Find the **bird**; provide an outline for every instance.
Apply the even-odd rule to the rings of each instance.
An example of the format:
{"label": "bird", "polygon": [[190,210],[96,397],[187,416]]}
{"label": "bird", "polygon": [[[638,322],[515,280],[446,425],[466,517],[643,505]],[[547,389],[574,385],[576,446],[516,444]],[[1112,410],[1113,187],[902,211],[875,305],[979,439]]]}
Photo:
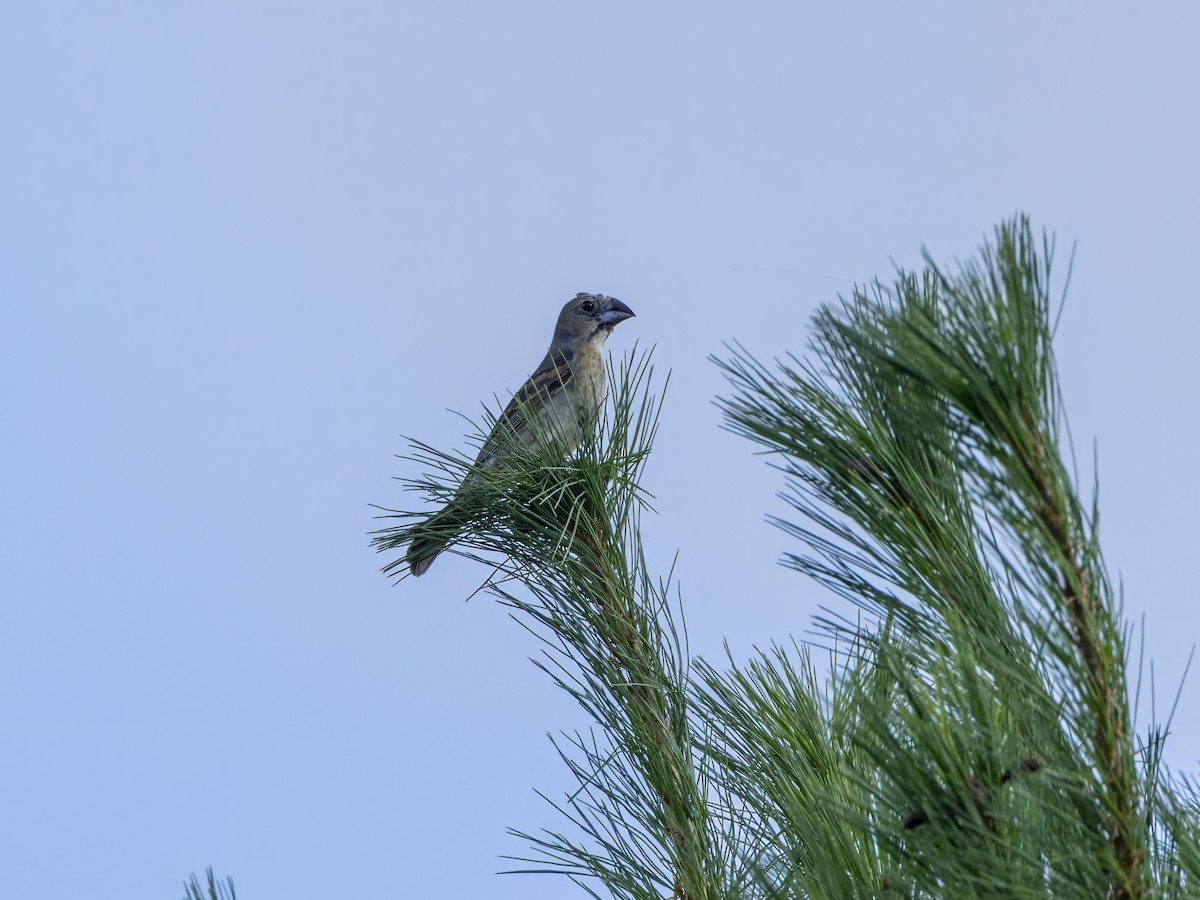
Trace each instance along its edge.
{"label": "bird", "polygon": [[[481,448],[474,467],[487,470],[503,463],[517,447],[531,447],[548,441],[563,459],[572,453],[582,441],[581,426],[595,416],[606,399],[605,366],[600,350],[616,325],[636,314],[625,304],[616,298],[601,294],[580,293],[566,303],[560,312],[546,356],[503,410]],[[456,532],[455,498],[418,527],[405,555],[412,576],[423,575]]]}

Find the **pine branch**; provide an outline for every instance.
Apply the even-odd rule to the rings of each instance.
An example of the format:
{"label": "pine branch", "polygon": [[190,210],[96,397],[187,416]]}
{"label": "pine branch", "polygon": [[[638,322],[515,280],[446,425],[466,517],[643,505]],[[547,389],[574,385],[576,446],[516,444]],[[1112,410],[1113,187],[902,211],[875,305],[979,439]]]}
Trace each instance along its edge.
{"label": "pine branch", "polygon": [[194,872],[184,884],[185,889],[184,900],[237,900],[232,877],[228,878],[223,882],[217,881],[211,867],[206,870],[206,883],[203,888]]}
{"label": "pine branch", "polygon": [[[817,315],[812,362],[792,358],[773,372],[739,347],[723,366],[736,392],[722,403],[729,428],[779,453],[789,486],[784,496],[807,523],[777,522],[810,550],[787,561],[891,625],[864,637],[873,655],[897,682],[896,706],[881,709],[864,694],[862,710],[873,722],[863,748],[878,767],[877,803],[895,805],[897,820],[913,822],[915,799],[924,825],[939,809],[939,836],[920,837],[938,868],[929,888],[959,879],[975,893],[1016,873],[1017,853],[1030,883],[1083,884],[1104,872],[1107,894],[1121,898],[1145,897],[1146,812],[1130,727],[1124,634],[1097,544],[1094,518],[1085,517],[1057,445],[1062,418],[1053,358],[1048,283],[1052,247],[1045,241],[1039,256],[1026,219],[997,228],[995,242],[950,275],[930,260],[923,277],[901,274],[892,288],[875,284]],[[1046,761],[1019,794],[1047,805],[1036,811],[1089,841],[1102,836],[1094,873],[1065,857],[1049,868],[1030,841],[1032,806],[1019,830],[994,818],[997,785],[1013,786],[1005,756]],[[879,835],[897,856],[913,851],[911,835]],[[835,635],[864,638],[857,625],[825,619],[822,624]]]}
{"label": "pine branch", "polygon": [[[927,271],[863,289],[817,315],[811,354],[767,368],[738,346],[722,365],[735,390],[722,404],[728,427],[771,450],[798,521],[772,520],[803,546],[784,561],[853,604],[858,615],[828,610],[816,623],[832,644],[833,673],[822,683],[804,650],[767,652],[724,671],[698,660],[692,680],[672,578],[651,578],[640,541],[640,515],[650,502],[638,482],[653,441],[660,405],[647,391],[648,361],[644,356],[619,367],[607,415],[583,430],[592,438],[568,461],[549,448],[513,448],[509,464],[482,472],[462,457],[415,443],[412,457],[431,473],[409,485],[456,510],[443,535],[453,552],[484,562],[494,573],[485,585],[544,646],[537,663],[592,718],[593,728],[554,740],[577,788],[554,805],[568,828],[516,834],[533,845],[526,872],[557,872],[589,895],[634,898],[818,897],[1141,898],[1193,897],[1200,882],[1200,802],[1188,781],[1173,779],[1160,762],[1166,728],[1154,727],[1144,744],[1134,744],[1125,669],[1126,633],[1099,547],[1096,510],[1084,511],[1059,438],[1064,424],[1051,345],[1050,243],[1036,245],[1024,218],[1003,224],[978,258],[948,273],[927,258]],[[375,534],[376,548],[390,554],[431,529],[423,513],[384,512],[396,523]],[[402,555],[384,569],[402,575]]]}
{"label": "pine branch", "polygon": [[676,873],[672,896],[684,900],[709,897],[707,872],[697,878],[687,872],[689,860],[705,857],[706,835],[702,832],[704,817],[697,817],[697,793],[689,752],[677,745],[664,692],[654,686],[664,682],[666,673],[659,665],[658,653],[651,652],[641,635],[646,632],[645,610],[638,606],[628,585],[617,585],[605,575],[624,562],[614,558],[613,545],[602,510],[592,510],[589,526],[576,534],[580,546],[570,563],[579,569],[571,574],[574,581],[591,585],[590,594],[599,611],[603,639],[608,643],[614,667],[624,675],[620,686],[628,694],[627,712],[634,733],[644,736],[650,755],[667,764],[647,766],[644,773],[660,802],[665,828],[673,849]]}
{"label": "pine branch", "polygon": [[[994,823],[990,821],[987,810],[990,805],[994,788],[989,788],[972,776],[967,776],[966,785],[975,807],[975,812],[987,825],[990,829],[994,828]],[[1003,786],[1012,780],[1015,775],[1023,773],[1033,773],[1039,771],[1043,765],[1042,761],[1036,757],[1028,757],[1019,761],[1016,767],[1006,769],[1001,773],[997,786]],[[917,828],[930,821],[929,814],[923,809],[917,808],[906,815],[902,824],[905,829]],[[963,817],[964,812],[952,808],[941,811],[944,816]]]}
{"label": "pine branch", "polygon": [[[433,485],[418,483],[437,500],[452,494],[462,516],[454,552],[488,561],[495,573],[486,586],[546,643],[542,667],[592,715],[605,739],[597,746],[578,736],[558,748],[581,787],[560,809],[592,841],[589,848],[551,831],[539,837],[513,832],[531,841],[540,855],[529,860],[544,871],[600,880],[615,896],[660,897],[663,887],[679,900],[705,900],[719,896],[724,867],[709,820],[707,802],[696,777],[686,699],[687,669],[667,594],[670,582],[655,583],[647,573],[639,538],[639,514],[648,502],[637,481],[653,441],[660,405],[647,389],[651,372],[647,354],[624,363],[612,373],[611,412],[600,423],[581,423],[588,438],[572,459],[561,461],[551,447],[511,453],[512,464],[486,471],[468,467],[456,485],[457,460],[420,445],[416,456],[449,477]],[[392,513],[406,523],[378,532],[376,545],[385,552],[400,548],[423,527],[417,514]],[[399,559],[385,568],[397,572]]]}
{"label": "pine branch", "polygon": [[[950,397],[971,427],[978,430],[977,446],[998,463],[1004,481],[986,486],[992,495],[1016,484],[1026,509],[1009,520],[1016,529],[1024,530],[1025,520],[1038,523],[1052,545],[1038,568],[1058,568],[1054,577],[1071,625],[1071,638],[1087,679],[1081,693],[1092,718],[1093,759],[1100,771],[1114,857],[1112,896],[1120,900],[1144,896],[1142,814],[1129,718],[1123,634],[1112,599],[1104,595],[1106,584],[1096,545],[1072,488],[1066,467],[1052,447],[1058,426],[1058,393],[1053,374],[1050,309],[1047,290],[1052,250],[1048,243],[1040,260],[1026,219],[997,229],[996,249],[985,248],[981,267],[969,264],[953,279],[934,267],[948,304],[963,310],[963,321],[975,327],[982,338],[993,325],[996,339],[1013,334],[1018,355],[980,341],[977,353],[964,354],[940,331],[922,335],[919,324],[912,331],[928,348],[928,357],[956,374],[965,388]],[[946,388],[946,381],[905,362],[902,368],[935,390]],[[904,348],[899,344],[890,359],[896,360]]]}

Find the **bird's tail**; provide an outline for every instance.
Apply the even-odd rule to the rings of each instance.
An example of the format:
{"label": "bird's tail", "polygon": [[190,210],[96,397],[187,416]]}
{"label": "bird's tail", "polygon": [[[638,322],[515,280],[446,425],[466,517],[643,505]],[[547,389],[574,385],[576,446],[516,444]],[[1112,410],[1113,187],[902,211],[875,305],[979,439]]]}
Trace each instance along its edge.
{"label": "bird's tail", "polygon": [[406,555],[406,560],[413,576],[420,576],[430,567],[435,559],[445,548],[447,541],[443,536],[425,535],[416,538],[410,543]]}
{"label": "bird's tail", "polygon": [[463,525],[461,512],[453,501],[447,507],[430,517],[419,529],[409,545],[406,555],[406,560],[413,576],[420,576],[430,567],[435,559],[459,533]]}

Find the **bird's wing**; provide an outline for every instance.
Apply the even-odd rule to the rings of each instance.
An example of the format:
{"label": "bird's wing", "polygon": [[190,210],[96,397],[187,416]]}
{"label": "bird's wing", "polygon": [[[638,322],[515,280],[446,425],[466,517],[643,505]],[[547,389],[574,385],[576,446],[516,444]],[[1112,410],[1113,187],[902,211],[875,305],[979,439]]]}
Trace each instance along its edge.
{"label": "bird's wing", "polygon": [[572,381],[573,373],[570,365],[571,353],[551,350],[523,386],[517,391],[500,416],[484,444],[476,460],[476,465],[485,465],[491,462],[507,441],[515,439],[523,443],[528,442],[527,415],[542,409]]}

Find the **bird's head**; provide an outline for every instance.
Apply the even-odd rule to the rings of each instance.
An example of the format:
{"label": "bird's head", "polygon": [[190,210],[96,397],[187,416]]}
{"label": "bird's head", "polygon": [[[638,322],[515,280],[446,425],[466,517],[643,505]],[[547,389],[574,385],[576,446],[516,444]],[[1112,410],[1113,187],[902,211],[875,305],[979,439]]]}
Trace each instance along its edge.
{"label": "bird's head", "polygon": [[576,346],[598,336],[604,341],[615,325],[634,315],[633,311],[618,299],[600,294],[579,293],[567,303],[560,314],[555,333],[555,342],[571,346]]}

